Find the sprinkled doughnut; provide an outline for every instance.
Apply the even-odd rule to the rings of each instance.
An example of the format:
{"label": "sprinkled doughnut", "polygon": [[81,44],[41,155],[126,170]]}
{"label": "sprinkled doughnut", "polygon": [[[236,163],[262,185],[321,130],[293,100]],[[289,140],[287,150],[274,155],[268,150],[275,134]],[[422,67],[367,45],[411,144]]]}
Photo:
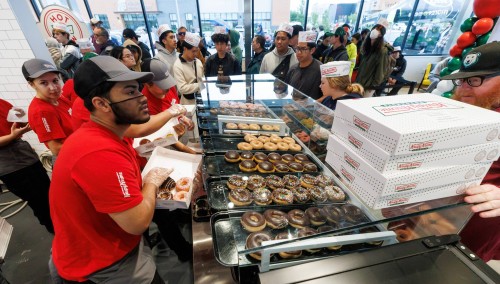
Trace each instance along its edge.
{"label": "sprinkled doughnut", "polygon": [[291,191],[285,188],[278,188],[272,191],[272,198],[274,203],[280,205],[285,205],[292,204],[293,202],[293,195]]}
{"label": "sprinkled doughnut", "polygon": [[333,178],[332,178],[329,176],[323,175],[325,174],[321,174],[317,176],[316,175],[316,180],[318,185],[322,187],[324,187],[334,185],[334,183]]}
{"label": "sprinkled doughnut", "polygon": [[310,199],[310,193],[308,189],[299,186],[297,187],[292,189],[292,192],[294,196],[294,201],[297,203],[305,203],[309,201]]}
{"label": "sprinkled doughnut", "polygon": [[260,205],[258,206],[269,205],[272,201],[272,195],[271,191],[266,188],[258,188],[253,191],[253,196],[255,204]]}
{"label": "sprinkled doughnut", "polygon": [[258,175],[252,175],[248,178],[246,188],[252,191],[253,191],[260,188],[264,188],[266,184],[265,181],[265,180],[262,176]]}
{"label": "sprinkled doughnut", "polygon": [[314,186],[308,190],[310,190],[311,197],[313,201],[320,202],[324,202],[328,199],[327,198],[326,192],[323,191],[323,189],[317,186]]}
{"label": "sprinkled doughnut", "polygon": [[337,186],[333,185],[328,186],[324,187],[324,190],[326,193],[328,200],[334,202],[340,202],[345,200],[346,196],[343,190]]}
{"label": "sprinkled doughnut", "polygon": [[317,185],[317,181],[315,177],[309,174],[303,174],[300,179],[301,185],[306,188],[311,188]]}
{"label": "sprinkled doughnut", "polygon": [[286,188],[291,189],[295,188],[299,186],[300,186],[300,181],[298,177],[293,175],[285,175],[282,180]]}
{"label": "sprinkled doughnut", "polygon": [[243,179],[243,176],[233,175],[228,179],[227,184],[227,186],[232,190],[239,188],[245,188],[247,185],[247,180]]}
{"label": "sprinkled doughnut", "polygon": [[253,201],[252,194],[247,190],[243,188],[237,188],[235,189],[230,191],[229,194],[229,200],[236,206],[245,206],[250,205]]}
{"label": "sprinkled doughnut", "polygon": [[270,175],[266,177],[266,183],[268,187],[274,190],[278,188],[280,188],[284,187],[284,184],[281,178],[275,175]]}

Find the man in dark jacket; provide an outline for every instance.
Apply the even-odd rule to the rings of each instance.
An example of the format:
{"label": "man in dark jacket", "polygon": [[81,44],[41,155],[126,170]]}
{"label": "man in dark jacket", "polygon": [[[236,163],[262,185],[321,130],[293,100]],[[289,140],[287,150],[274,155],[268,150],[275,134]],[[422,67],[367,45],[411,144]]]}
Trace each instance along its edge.
{"label": "man in dark jacket", "polygon": [[241,67],[239,61],[231,54],[227,52],[227,50],[229,39],[229,35],[226,33],[214,33],[211,38],[215,45],[217,52],[209,57],[206,61],[205,66],[205,77],[219,76],[242,75]]}
{"label": "man in dark jacket", "polygon": [[331,37],[331,42],[332,46],[325,51],[320,58],[320,61],[324,64],[333,61],[350,61],[348,56],[347,51],[343,43],[344,43],[346,33],[342,27],[338,27],[335,31],[332,38]]}
{"label": "man in dark jacket", "polygon": [[397,45],[391,53],[391,57],[393,57],[396,61],[394,68],[388,79],[388,84],[397,85],[392,88],[388,95],[397,95],[399,90],[405,85],[411,85],[415,86],[416,82],[408,81],[402,77],[406,69],[407,62],[404,56],[401,52],[401,48]]}
{"label": "man in dark jacket", "polygon": [[143,61],[152,57],[150,53],[150,49],[147,45],[137,39],[141,36],[138,36],[135,32],[135,31],[129,28],[125,28],[127,29],[124,29],[122,34],[124,41],[128,39],[132,40],[132,41],[140,47],[142,51],[142,55],[141,60]]}
{"label": "man in dark jacket", "polygon": [[319,60],[321,60],[320,59],[322,55],[330,46],[331,37],[333,37],[333,33],[329,32],[325,32],[323,36],[319,38],[318,43],[315,51],[313,54],[313,58]]}
{"label": "man in dark jacket", "polygon": [[105,55],[108,54],[106,48],[115,46],[115,44],[110,38],[109,32],[103,27],[95,27],[93,31],[93,36],[95,39],[96,44],[99,45],[99,50],[101,51],[97,54]]}
{"label": "man in dark jacket", "polygon": [[246,72],[248,74],[258,74],[259,72],[261,63],[265,55],[268,51],[265,48],[265,40],[264,36],[260,35],[257,35],[253,38],[252,43],[252,48],[254,52],[254,55],[251,60],[247,67]]}

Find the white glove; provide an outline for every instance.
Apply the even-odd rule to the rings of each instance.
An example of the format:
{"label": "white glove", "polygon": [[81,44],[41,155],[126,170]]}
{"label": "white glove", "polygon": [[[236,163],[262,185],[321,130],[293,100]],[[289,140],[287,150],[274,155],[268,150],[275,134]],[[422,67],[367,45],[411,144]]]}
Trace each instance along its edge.
{"label": "white glove", "polygon": [[180,104],[175,104],[171,106],[167,111],[168,112],[174,117],[175,117],[186,114],[187,111],[185,107]]}
{"label": "white glove", "polygon": [[163,168],[155,167],[148,172],[144,178],[144,184],[149,183],[155,185],[158,189],[162,183],[166,180],[173,171],[173,169],[171,168]]}
{"label": "white glove", "polygon": [[190,131],[194,129],[194,124],[192,120],[185,116],[181,116],[179,119],[180,122],[186,126],[189,131],[190,129]]}

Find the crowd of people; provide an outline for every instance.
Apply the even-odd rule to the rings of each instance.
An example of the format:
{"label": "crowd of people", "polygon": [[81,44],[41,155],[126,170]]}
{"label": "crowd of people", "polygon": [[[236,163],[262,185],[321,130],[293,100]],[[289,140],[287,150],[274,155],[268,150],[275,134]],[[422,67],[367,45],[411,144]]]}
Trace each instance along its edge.
{"label": "crowd of people", "polygon": [[[209,56],[200,49],[201,38],[182,27],[175,32],[169,25],[161,25],[157,31],[159,40],[155,43],[156,55],[152,57],[149,47],[140,41],[132,29],[123,30],[124,43],[120,45],[112,40],[100,21],[92,18],[93,35],[91,39],[71,40],[68,28],[63,24],[53,25],[53,38],[46,41],[54,62],[31,58],[23,64],[22,73],[35,94],[28,111],[28,124],[10,123],[6,120],[7,112],[14,106],[0,99],[0,155],[2,163],[0,178],[12,192],[26,200],[38,219],[54,237],[50,267],[55,283],[96,282],[123,283],[163,283],[152,260],[147,231],[151,221],[156,222],[162,236],[182,262],[192,258],[192,245],[181,235],[175,219],[168,210],[154,210],[157,189],[171,172],[173,168],[154,168],[143,179],[140,173],[146,162],[132,147],[133,139],[154,133],[171,119],[177,119],[182,129],[193,129],[194,125],[185,115],[185,105],[195,104],[195,95],[201,91],[204,76],[226,76],[242,74],[241,49],[238,45],[239,37],[233,30],[221,29],[211,36],[217,52]],[[345,25],[332,32],[324,31],[321,37],[314,31],[303,31],[303,27],[283,24],[277,29],[271,50],[266,50],[264,36],[256,35],[252,41],[254,56],[248,62],[247,73],[269,73],[333,110],[339,100],[376,96],[381,87],[402,82],[406,63],[400,49],[394,48],[384,41],[388,21],[382,20],[371,29],[351,36],[349,26]],[[484,182],[490,184],[469,189],[465,201],[476,204],[471,208],[476,214],[462,233],[463,241],[485,260],[499,259],[500,239],[497,229],[478,235],[474,233],[485,227],[496,228],[500,223],[500,162],[495,162]],[[454,99],[496,111],[500,110],[500,43],[494,42],[470,51],[482,54],[476,63],[461,67],[460,72],[440,79],[451,80],[457,86]],[[40,140],[53,154],[53,177],[50,181],[36,154],[21,137],[32,129]],[[179,142],[171,146],[177,150],[192,153],[197,152]],[[396,95],[399,89],[394,88],[390,95]]]}

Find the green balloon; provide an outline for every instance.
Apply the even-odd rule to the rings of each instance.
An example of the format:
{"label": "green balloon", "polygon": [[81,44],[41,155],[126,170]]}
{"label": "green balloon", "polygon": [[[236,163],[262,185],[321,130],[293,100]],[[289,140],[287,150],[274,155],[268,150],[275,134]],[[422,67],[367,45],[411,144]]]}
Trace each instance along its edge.
{"label": "green balloon", "polygon": [[459,69],[461,66],[462,60],[461,62],[461,57],[453,57],[453,58],[449,60],[447,67],[449,69],[450,73],[454,71]]}
{"label": "green balloon", "polygon": [[460,27],[460,30],[463,32],[471,31],[474,24],[478,19],[479,18],[474,17],[470,17],[464,21]]}
{"label": "green balloon", "polygon": [[472,47],[469,47],[465,48],[462,52],[462,58],[464,58],[467,54],[468,53],[474,48]]}
{"label": "green balloon", "polygon": [[444,93],[440,96],[447,98],[451,98],[453,94],[453,92],[451,91],[449,91]]}
{"label": "green balloon", "polygon": [[447,67],[446,67],[442,69],[440,73],[440,77],[443,77],[451,74],[452,71]]}
{"label": "green balloon", "polygon": [[476,41],[476,45],[479,46],[486,44],[490,36],[491,32],[489,32],[479,37]]}

